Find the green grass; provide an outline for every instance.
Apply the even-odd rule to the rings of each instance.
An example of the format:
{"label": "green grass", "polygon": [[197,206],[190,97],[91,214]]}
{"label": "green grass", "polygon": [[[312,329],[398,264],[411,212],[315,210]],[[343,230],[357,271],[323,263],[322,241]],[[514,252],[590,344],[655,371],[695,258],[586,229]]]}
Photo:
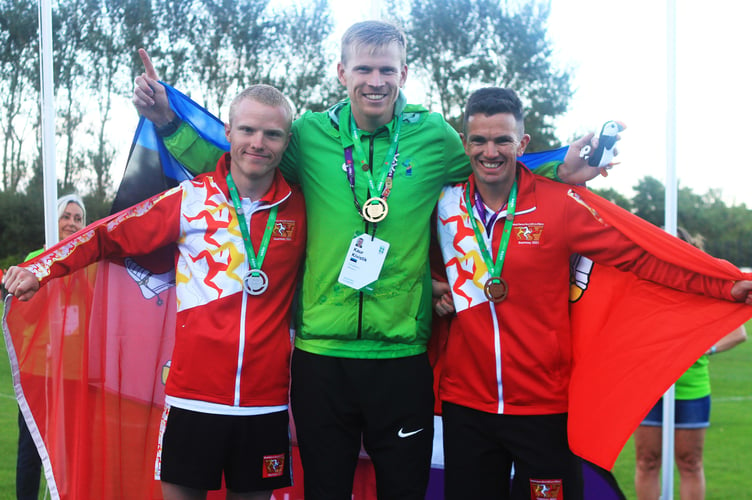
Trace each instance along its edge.
{"label": "green grass", "polygon": [[[17,440],[18,434],[17,417],[18,411],[12,384],[10,367],[3,340],[0,364],[0,499],[15,499],[15,461],[17,449]],[[0,316],[4,307],[0,301]]]}
{"label": "green grass", "polygon": [[[752,461],[752,423],[749,416],[752,412],[752,338],[734,349],[711,358],[711,375],[713,394],[711,426],[707,433],[704,459],[707,484],[707,500],[752,499],[752,492],[743,486],[745,470]],[[12,386],[10,367],[3,342],[0,364],[0,500],[10,500],[15,498],[15,460],[17,448],[17,408]],[[634,468],[634,446],[631,438],[618,458],[613,472],[628,499],[635,499],[633,482]],[[678,499],[678,473],[675,472],[675,498]],[[746,327],[752,337],[752,321]],[[3,306],[0,302],[0,316]]]}
{"label": "green grass", "polygon": [[[710,365],[712,392],[711,425],[706,435],[704,462],[707,487],[706,500],[741,499],[752,499],[752,491],[742,486],[745,472],[752,461],[752,423],[749,416],[752,412],[752,338],[731,350],[712,357]],[[634,444],[631,438],[616,462],[613,472],[628,500],[635,498],[634,487]],[[678,472],[674,469],[674,498],[679,499]],[[752,321],[746,324],[748,334],[752,337]]]}

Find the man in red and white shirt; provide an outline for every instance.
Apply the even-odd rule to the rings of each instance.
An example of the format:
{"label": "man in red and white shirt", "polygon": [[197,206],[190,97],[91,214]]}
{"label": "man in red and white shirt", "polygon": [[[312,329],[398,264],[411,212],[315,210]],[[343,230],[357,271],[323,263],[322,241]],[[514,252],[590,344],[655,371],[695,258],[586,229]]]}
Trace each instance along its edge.
{"label": "man in red and white shirt", "polygon": [[[752,281],[731,281],[705,276],[654,257],[604,220],[586,202],[589,192],[535,176],[516,158],[522,155],[530,139],[524,132],[522,105],[513,90],[488,87],[475,92],[468,101],[462,138],[474,172],[467,183],[444,188],[438,204],[437,230],[456,317],[451,321],[439,390],[443,410],[446,498],[582,499],[581,465],[569,448],[567,438],[568,392],[572,367],[572,341],[569,318],[570,256],[576,253],[668,287],[728,300],[747,301]],[[443,296],[436,312],[446,312]],[[512,465],[515,479],[509,484]]]}
{"label": "man in red and white shirt", "polygon": [[231,149],[219,161],[214,172],[204,174],[79,231],[31,261],[9,268],[3,282],[9,292],[26,301],[46,282],[103,258],[143,255],[169,244],[175,244],[177,313],[175,342],[166,389],[166,404],[156,468],[165,499],[203,498],[208,490],[220,488],[223,474],[230,497],[237,499],[270,499],[272,490],[291,485],[290,451],[287,410],[291,343],[289,331],[291,305],[305,246],[306,232],[305,209],[301,192],[285,183],[277,167],[289,141],[292,111],[287,99],[275,88],[259,84],[242,91],[233,101],[225,130]]}

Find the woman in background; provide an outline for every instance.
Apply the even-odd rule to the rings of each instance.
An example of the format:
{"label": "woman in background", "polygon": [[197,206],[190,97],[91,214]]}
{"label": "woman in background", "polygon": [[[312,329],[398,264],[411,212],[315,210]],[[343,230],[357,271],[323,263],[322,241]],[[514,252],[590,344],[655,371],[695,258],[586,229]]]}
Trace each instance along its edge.
{"label": "woman in background", "polygon": [[[19,408],[18,422],[19,433],[16,474],[16,491],[18,500],[37,500],[39,490],[41,471],[41,461],[35,445],[23,416]],[[58,240],[63,240],[85,227],[86,214],[84,203],[78,195],[72,194],[59,198],[57,203],[58,213]],[[39,254],[45,249],[39,249],[26,256],[25,262]]]}
{"label": "woman in background", "polygon": [[[704,500],[706,487],[703,463],[703,453],[706,429],[709,425],[711,398],[709,367],[709,356],[730,349],[746,340],[746,328],[742,325],[716,343],[681,376],[675,384],[675,459],[680,478],[680,500]],[[660,475],[662,455],[662,435],[663,403],[660,399],[634,433],[636,460],[635,489],[638,500],[658,500],[661,492]],[[684,229],[679,227],[676,234],[683,240],[703,250],[701,241],[697,241]]]}

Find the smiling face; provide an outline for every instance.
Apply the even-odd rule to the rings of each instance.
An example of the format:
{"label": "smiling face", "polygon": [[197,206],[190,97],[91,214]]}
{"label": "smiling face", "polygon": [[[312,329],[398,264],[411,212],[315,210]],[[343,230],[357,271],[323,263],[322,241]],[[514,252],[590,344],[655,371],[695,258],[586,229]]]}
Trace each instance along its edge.
{"label": "smiling face", "polygon": [[69,202],[66,206],[62,214],[59,219],[59,239],[61,240],[70,236],[83,228],[83,210],[76,202]]}
{"label": "smiling face", "polygon": [[373,131],[392,120],[394,108],[400,89],[405,83],[407,76],[407,65],[403,62],[402,51],[396,41],[386,45],[377,47],[359,44],[352,44],[344,50],[346,55],[338,65],[338,79],[346,87],[351,103],[352,113],[359,129]]}
{"label": "smiling face", "polygon": [[479,112],[470,116],[467,121],[466,132],[462,136],[464,147],[469,158],[478,188],[482,196],[487,203],[492,202],[495,194],[506,196],[513,182],[516,171],[517,157],[522,155],[530,139],[529,135],[522,133],[521,127],[512,113],[497,113],[489,116]]}
{"label": "smiling face", "polygon": [[250,98],[245,98],[234,104],[230,123],[225,125],[226,138],[230,144],[231,160],[231,174],[241,196],[257,199],[265,194],[273,179],[275,169],[279,164],[289,141],[290,118],[287,110],[280,106],[267,105]]}

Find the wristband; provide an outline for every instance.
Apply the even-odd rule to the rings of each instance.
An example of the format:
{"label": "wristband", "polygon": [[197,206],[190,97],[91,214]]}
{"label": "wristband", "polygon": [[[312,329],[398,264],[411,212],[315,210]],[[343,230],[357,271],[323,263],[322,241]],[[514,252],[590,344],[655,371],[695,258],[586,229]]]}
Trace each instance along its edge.
{"label": "wristband", "polygon": [[176,114],[172,120],[166,124],[160,127],[155,127],[155,132],[161,137],[166,137],[170,136],[176,132],[180,125],[182,121],[180,117]]}

